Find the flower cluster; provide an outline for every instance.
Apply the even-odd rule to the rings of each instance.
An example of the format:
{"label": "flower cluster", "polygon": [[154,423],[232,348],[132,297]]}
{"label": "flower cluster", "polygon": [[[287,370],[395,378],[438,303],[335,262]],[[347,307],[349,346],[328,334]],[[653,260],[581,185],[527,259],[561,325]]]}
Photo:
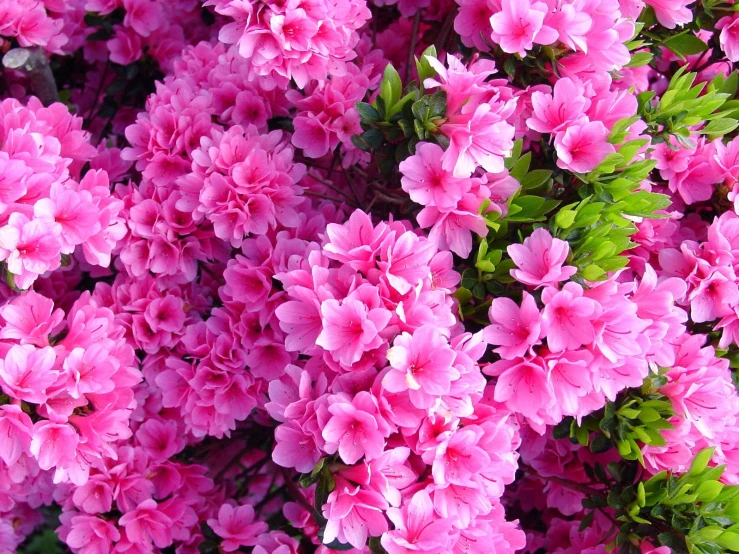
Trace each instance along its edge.
{"label": "flower cluster", "polygon": [[104,170],[90,170],[81,175],[82,166],[96,155],[95,149],[89,144],[87,133],[81,129],[82,120],[71,115],[63,104],[55,104],[47,108],[34,99],[26,107],[11,99],[0,102],[0,163],[2,174],[0,229],[0,258],[17,288],[26,289],[41,275],[59,268],[63,258],[75,254],[88,264],[105,267],[110,264],[112,251],[127,232],[120,214],[124,204],[111,196],[108,177]]}
{"label": "flower cluster", "polygon": [[69,551],[75,554],[309,553],[469,554],[730,552],[739,549],[739,277],[738,14],[730,0],[207,0],[9,0],[0,6],[0,52],[27,47],[50,63],[2,73],[0,107],[0,545],[0,554]]}

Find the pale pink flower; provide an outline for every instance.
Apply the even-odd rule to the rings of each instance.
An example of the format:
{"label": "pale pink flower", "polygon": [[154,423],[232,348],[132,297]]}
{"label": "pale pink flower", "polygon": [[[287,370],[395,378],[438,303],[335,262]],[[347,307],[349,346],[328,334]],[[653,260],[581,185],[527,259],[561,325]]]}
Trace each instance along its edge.
{"label": "pale pink flower", "polygon": [[538,228],[521,244],[513,244],[507,247],[507,252],[518,268],[511,270],[511,275],[520,282],[538,288],[543,286],[554,285],[559,282],[567,280],[578,271],[576,267],[563,265],[569,253],[569,244],[561,239],[553,238],[546,228]]}
{"label": "pale pink flower", "polygon": [[54,302],[30,289],[0,308],[0,316],[4,319],[4,323],[0,328],[0,339],[20,340],[20,344],[32,344],[38,347],[49,346],[49,337],[64,319],[64,313],[61,309],[54,310]]}
{"label": "pale pink flower", "polygon": [[567,127],[588,121],[586,115],[591,102],[584,94],[584,86],[577,80],[565,77],[556,81],[551,94],[536,91],[531,94],[531,101],[533,109],[533,115],[526,122],[530,128],[542,133],[553,133],[563,131]]}
{"label": "pale pink flower", "polygon": [[505,404],[507,408],[534,420],[538,420],[540,410],[546,410],[554,398],[548,383],[548,374],[546,363],[542,358],[536,356],[525,359],[503,360],[496,362],[487,368],[485,372],[489,374],[498,376],[494,391],[494,401]]}
{"label": "pale pink flower", "polygon": [[7,404],[0,407],[0,435],[3,439],[0,443],[0,457],[8,467],[12,467],[19,459],[23,455],[30,454],[30,445],[32,436],[33,424],[29,416],[17,405]]}
{"label": "pale pink flower", "polygon": [[480,104],[472,114],[461,115],[442,125],[440,130],[451,142],[441,158],[443,170],[452,172],[455,177],[462,178],[469,177],[479,165],[491,173],[501,173],[504,169],[503,159],[512,151],[515,128],[506,121],[506,117],[510,116],[515,108],[515,103],[504,104],[500,102]]}
{"label": "pale pink flower", "polygon": [[112,545],[120,539],[120,534],[113,522],[94,516],[82,515],[77,515],[71,519],[70,524],[71,528],[64,541],[79,554],[109,554],[112,550]]}
{"label": "pale pink flower", "polygon": [[34,428],[30,448],[31,453],[37,460],[40,467],[45,470],[65,465],[72,462],[75,458],[79,441],[79,436],[73,427],[66,423],[54,423],[45,419],[34,424]]}

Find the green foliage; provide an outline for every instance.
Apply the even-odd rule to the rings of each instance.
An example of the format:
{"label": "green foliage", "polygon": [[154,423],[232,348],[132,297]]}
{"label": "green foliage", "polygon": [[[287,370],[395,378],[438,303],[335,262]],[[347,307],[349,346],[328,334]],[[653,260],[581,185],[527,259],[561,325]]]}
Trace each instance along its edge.
{"label": "green foliage", "polygon": [[431,94],[426,94],[423,85],[425,79],[434,76],[435,72],[425,56],[436,57],[435,47],[431,46],[423,54],[420,60],[416,58],[416,65],[419,76],[419,82],[411,82],[404,89],[400,76],[391,64],[386,67],[380,87],[380,93],[372,104],[357,102],[356,107],[361,119],[363,133],[352,137],[353,144],[361,150],[374,153],[381,171],[386,174],[392,173],[396,168],[398,163],[414,153],[417,144],[421,141],[435,142],[444,148],[448,147],[448,139],[438,132],[438,128],[443,122],[446,115],[447,105],[446,92],[438,90]]}
{"label": "green foliage", "polygon": [[688,472],[681,475],[662,472],[642,483],[638,483],[635,498],[623,491],[618,494],[613,490],[608,496],[609,505],[618,510],[617,520],[622,523],[616,539],[616,545],[628,544],[633,536],[644,536],[646,526],[656,533],[659,543],[677,553],[706,554],[716,554],[728,552],[739,552],[739,486],[726,485],[720,482],[725,466],[707,467],[714,451],[711,447],[697,454]]}
{"label": "green foliage", "polygon": [[739,84],[739,76],[735,71],[727,77],[719,74],[709,83],[695,83],[697,73],[686,73],[684,66],[673,75],[668,88],[657,102],[654,91],[646,91],[638,95],[639,114],[647,124],[647,130],[654,138],[654,143],[665,142],[670,143],[671,137],[683,146],[692,147],[690,139],[691,127],[702,125],[700,133],[707,135],[709,139],[719,138],[736,129],[739,125],[739,101],[733,100]]}
{"label": "green foliage", "polygon": [[674,427],[668,421],[673,414],[671,403],[656,390],[666,382],[665,377],[653,376],[646,379],[641,389],[630,389],[618,396],[615,402],[607,402],[604,408],[583,418],[579,425],[573,417],[566,418],[554,428],[554,438],[567,438],[584,446],[588,446],[593,453],[601,453],[615,447],[623,459],[632,461],[637,460],[644,465],[641,450],[642,445],[665,446],[665,441],[660,432]]}

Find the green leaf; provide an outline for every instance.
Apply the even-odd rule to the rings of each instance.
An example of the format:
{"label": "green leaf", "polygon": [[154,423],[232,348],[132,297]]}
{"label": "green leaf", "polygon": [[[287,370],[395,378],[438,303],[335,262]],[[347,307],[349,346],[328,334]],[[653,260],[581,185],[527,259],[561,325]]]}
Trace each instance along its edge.
{"label": "green leaf", "polygon": [[700,134],[722,136],[733,131],[739,126],[739,122],[735,119],[725,118],[718,118],[720,119],[711,120],[704,128],[699,131]]}
{"label": "green leaf", "polygon": [[688,475],[697,475],[703,472],[706,468],[713,455],[715,448],[711,447],[700,451],[695,457],[687,474]]}
{"label": "green leaf", "polygon": [[713,501],[721,492],[724,487],[723,484],[715,480],[701,482],[696,491],[698,501],[707,503]]}
{"label": "green leaf", "polygon": [[434,45],[431,45],[423,52],[420,59],[415,58],[416,67],[419,80],[419,84],[422,91],[424,87],[423,83],[427,79],[436,76],[436,72],[426,58],[429,57],[435,59],[437,58],[437,53]]}
{"label": "green leaf", "polygon": [[550,170],[539,169],[537,170],[533,170],[527,173],[520,181],[521,187],[525,190],[534,189],[544,184],[551,176],[553,172]]}
{"label": "green leaf", "polygon": [[624,67],[634,68],[643,66],[649,64],[652,60],[654,56],[651,52],[637,52],[633,54],[631,61]]}
{"label": "green leaf", "polygon": [[725,532],[715,539],[716,544],[724,548],[735,552],[739,552],[739,533],[731,532]]}
{"label": "green leaf", "polygon": [[402,82],[398,73],[395,69],[392,64],[388,64],[384,70],[383,77],[380,88],[381,90],[381,97],[383,98],[388,109],[392,108],[400,100],[402,93]]}
{"label": "green leaf", "polygon": [[684,60],[687,56],[696,54],[707,51],[709,48],[707,44],[693,34],[688,33],[680,35],[674,36],[664,42],[664,46],[680,57]]}
{"label": "green leaf", "polygon": [[355,106],[359,114],[363,121],[370,122],[378,122],[382,120],[382,118],[377,110],[369,104],[362,102],[358,102]]}

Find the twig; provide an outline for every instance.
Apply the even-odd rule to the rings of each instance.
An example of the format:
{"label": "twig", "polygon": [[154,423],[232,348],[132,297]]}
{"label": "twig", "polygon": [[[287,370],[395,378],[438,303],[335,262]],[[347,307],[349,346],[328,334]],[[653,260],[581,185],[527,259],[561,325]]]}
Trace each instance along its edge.
{"label": "twig", "polygon": [[217,481],[236,463],[250,450],[250,446],[247,443],[237,454],[237,455],[230,460],[216,475],[213,480],[214,482]]}
{"label": "twig", "polygon": [[407,83],[410,75],[410,70],[415,58],[415,52],[421,18],[421,9],[419,8],[414,17],[411,35],[411,40],[408,52],[407,61],[404,73],[403,82]]}
{"label": "twig", "polygon": [[307,175],[312,179],[334,191],[340,194],[348,199],[352,198],[344,191],[343,191],[331,183],[309,172]]}
{"label": "twig", "polygon": [[104,85],[110,66],[110,60],[108,60],[105,65],[101,78],[100,82],[97,88],[94,99],[89,110],[85,119],[90,120],[98,104],[99,100],[100,94]]}
{"label": "twig", "polygon": [[339,204],[346,203],[358,208],[359,206],[348,200],[349,199],[345,200],[318,193],[308,190],[304,190],[303,193],[304,195],[313,197],[327,200],[332,201]]}
{"label": "twig", "polygon": [[444,45],[453,27],[455,17],[457,13],[457,9],[455,6],[449,13],[444,21],[440,32],[435,43],[435,47],[437,51],[437,54],[441,54]]}
{"label": "twig", "polygon": [[307,501],[292,479],[286,468],[279,467],[284,479],[286,487],[292,499],[296,501],[312,515],[315,517],[317,510],[307,502]]}

